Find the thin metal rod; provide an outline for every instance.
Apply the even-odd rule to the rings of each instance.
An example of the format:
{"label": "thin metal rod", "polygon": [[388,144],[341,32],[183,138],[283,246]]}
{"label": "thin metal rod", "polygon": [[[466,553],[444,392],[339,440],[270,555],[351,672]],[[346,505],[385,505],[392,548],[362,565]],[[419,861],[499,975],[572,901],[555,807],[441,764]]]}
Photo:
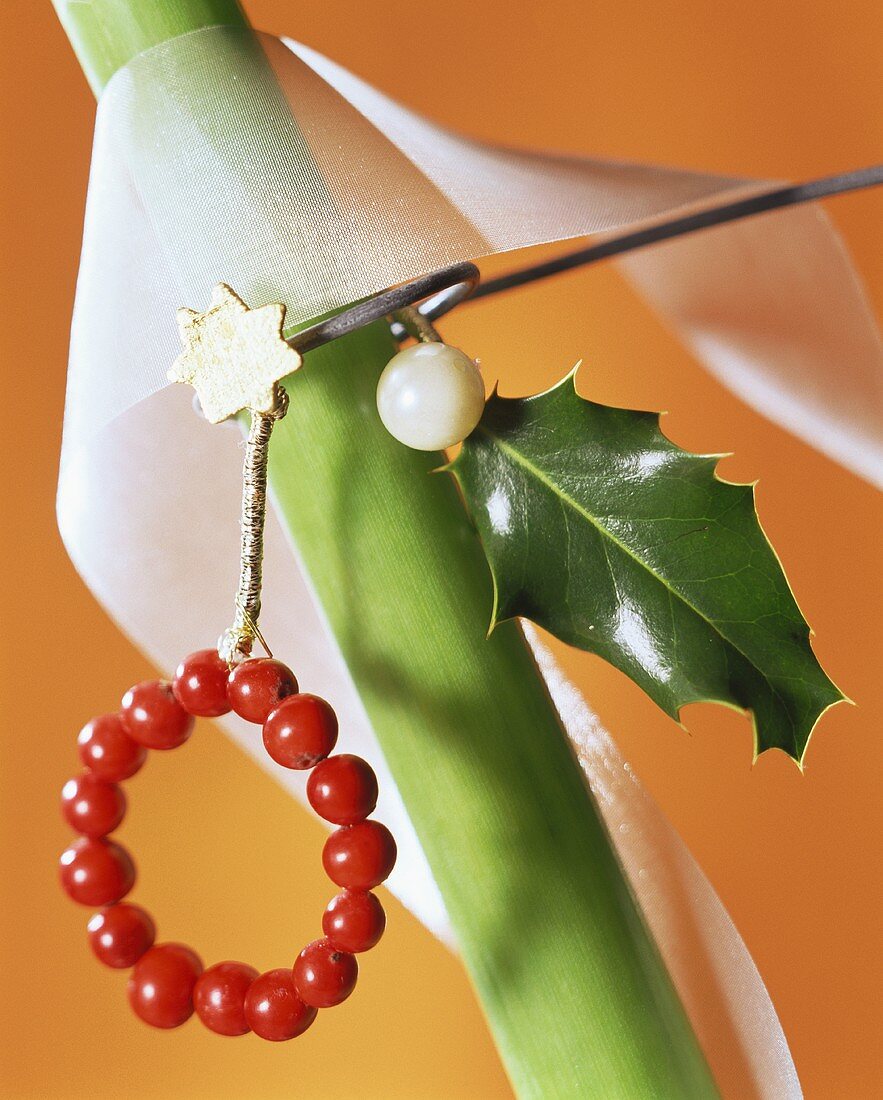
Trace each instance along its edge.
{"label": "thin metal rod", "polygon": [[693,232],[779,209],[883,184],[883,164],[787,187],[726,204],[716,208],[669,220],[663,223],[574,251],[546,262],[519,269],[486,281],[476,288],[470,297],[474,301],[563,272]]}
{"label": "thin metal rod", "polygon": [[427,317],[436,318],[448,311],[475,290],[479,280],[479,270],[472,262],[464,262],[429,274],[402,285],[386,290],[335,315],[295,334],[288,339],[289,344],[302,354],[428,298],[423,311]]}
{"label": "thin metal rod", "polygon": [[292,336],[288,342],[303,354],[385,317],[392,317],[392,335],[399,341],[408,334],[397,314],[414,306],[413,312],[429,322],[439,318],[466,299],[477,300],[557,274],[694,232],[795,205],[883,184],[883,164],[847,173],[780,188],[667,221],[586,247],[545,262],[521,268],[479,284],[479,270],[472,262],[463,262],[384,291]]}

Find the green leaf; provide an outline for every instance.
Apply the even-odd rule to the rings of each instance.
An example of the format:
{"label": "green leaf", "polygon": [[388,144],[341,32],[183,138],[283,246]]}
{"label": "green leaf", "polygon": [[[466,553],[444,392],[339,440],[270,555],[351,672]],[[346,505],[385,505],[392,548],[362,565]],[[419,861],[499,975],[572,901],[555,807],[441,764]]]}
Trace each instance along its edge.
{"label": "green leaf", "polygon": [[479,530],[494,576],[495,598],[492,625],[517,615],[528,618],[570,644],[597,654],[630,676],[673,718],[686,703],[714,701],[752,713],[756,754],[775,746],[800,761],[820,714],[844,698],[818,664],[809,643],[810,632],[755,513],[754,486],[723,482],[714,472],[720,456],[696,456],[677,447],[661,433],[658,415],[608,407],[581,398],[575,390],[575,370],[551,391],[526,399],[490,398],[481,422],[451,466]]}

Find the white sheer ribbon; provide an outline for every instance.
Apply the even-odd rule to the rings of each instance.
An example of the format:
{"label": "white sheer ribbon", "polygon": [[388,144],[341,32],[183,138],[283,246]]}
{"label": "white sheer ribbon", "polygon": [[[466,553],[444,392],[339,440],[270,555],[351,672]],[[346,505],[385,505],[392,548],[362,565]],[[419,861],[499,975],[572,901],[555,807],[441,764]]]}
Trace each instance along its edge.
{"label": "white sheer ribbon", "polygon": [[[694,173],[495,149],[457,137],[415,116],[307,47],[213,27],[176,39],[138,57],[112,79],[99,104],[73,333],[58,508],[62,536],[80,573],[122,627],[161,668],[205,640],[207,624],[224,624],[236,573],[240,456],[235,428],[213,428],[193,413],[187,391],[165,386],[165,371],[179,350],[174,310],[181,304],[204,308],[213,283],[227,280],[251,304],[285,300],[290,324],[305,321],[388,286],[456,261],[546,241],[620,231],[767,186]],[[866,476],[880,475],[881,430],[875,419],[879,339],[852,268],[823,214],[801,208],[654,248],[623,263],[630,277],[665,313],[706,365],[744,398]],[[797,1097],[800,1090],[781,1027],[749,954],[709,884],[654,803],[627,772],[609,736],[544,654],[544,671],[631,881],[714,1068],[745,1083],[740,1096]],[[400,860],[389,886],[435,933],[448,936],[443,905],[348,673],[279,523],[269,522],[263,626],[310,689],[334,699],[351,746],[377,763],[383,794],[379,811],[400,839]],[[263,766],[269,762],[233,719],[224,725]],[[274,768],[274,777],[302,798],[300,777]]]}

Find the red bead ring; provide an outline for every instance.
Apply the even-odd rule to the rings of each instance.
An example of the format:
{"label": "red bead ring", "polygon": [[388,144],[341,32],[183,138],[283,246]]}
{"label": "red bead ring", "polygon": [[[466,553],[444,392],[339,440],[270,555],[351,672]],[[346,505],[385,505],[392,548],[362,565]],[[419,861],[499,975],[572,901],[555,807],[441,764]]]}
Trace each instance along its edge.
{"label": "red bead ring", "polygon": [[[86,770],[63,787],[61,812],[79,836],[60,857],[61,886],[76,903],[101,907],[87,925],[92,952],[108,967],[133,969],[128,985],[129,1002],[139,1018],[158,1028],[174,1028],[184,1023],[195,1012],[208,1029],[223,1035],[255,1034],[270,1041],[290,1040],[310,1027],[319,1009],[339,1004],[351,994],[359,974],[355,955],[376,946],[385,928],[385,912],[371,889],[387,879],[396,861],[396,845],[385,825],[367,819],[375,808],[378,792],[376,776],[366,761],[348,754],[330,756],[338,738],[338,721],[327,701],[301,692],[291,669],[271,658],[251,658],[230,669],[214,649],[193,653],[179,665],[173,682],[144,681],[125,694],[120,712],[93,718],[79,734],[79,753]],[[317,814],[339,827],[325,841],[322,858],[327,875],[343,890],[329,903],[322,920],[324,937],[307,944],[292,966],[261,973],[244,963],[222,962],[206,969],[192,949],[177,943],[155,944],[155,923],[141,907],[121,902],[135,884],[135,865],[126,850],[107,836],[122,823],[127,801],[119,783],[137,773],[150,750],[170,750],[183,744],[192,732],[195,717],[217,717],[231,711],[263,727],[263,741],[269,755],[284,768],[312,771],[307,784],[307,797]]]}

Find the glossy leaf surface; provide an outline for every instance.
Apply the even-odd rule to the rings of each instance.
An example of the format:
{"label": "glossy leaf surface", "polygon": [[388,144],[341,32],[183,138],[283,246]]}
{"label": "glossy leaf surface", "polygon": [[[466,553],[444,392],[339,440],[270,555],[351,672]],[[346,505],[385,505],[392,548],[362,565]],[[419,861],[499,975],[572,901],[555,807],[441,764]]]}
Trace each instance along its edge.
{"label": "glossy leaf surface", "polygon": [[496,584],[493,623],[516,616],[527,617],[566,642],[601,656],[632,678],[673,718],[686,703],[712,700],[753,713],[756,753],[777,746],[800,762],[817,718],[843,697],[818,664],[809,643],[810,631],[798,608],[778,560],[756,517],[753,486],[727,483],[714,475],[719,456],[698,456],[680,449],[661,433],[658,415],[602,406],[578,396],[572,374],[550,391],[524,400],[491,396],[482,420],[450,468],[458,480],[484,544]]}

